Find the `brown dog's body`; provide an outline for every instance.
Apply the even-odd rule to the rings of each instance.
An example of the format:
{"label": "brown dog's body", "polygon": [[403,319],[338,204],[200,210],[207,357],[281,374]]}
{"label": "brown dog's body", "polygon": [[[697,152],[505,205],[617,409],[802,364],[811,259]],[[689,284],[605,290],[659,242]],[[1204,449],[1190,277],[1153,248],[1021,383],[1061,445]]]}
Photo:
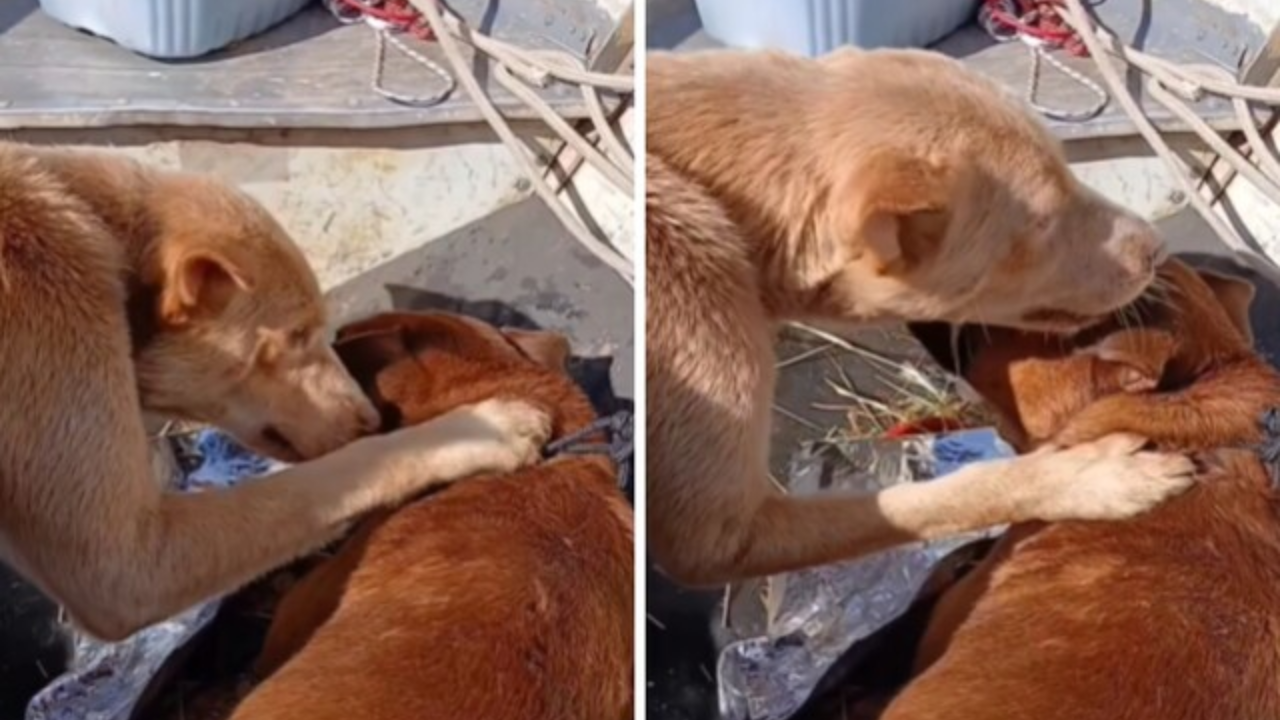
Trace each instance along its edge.
{"label": "brown dog's body", "polygon": [[[632,717],[633,544],[631,511],[615,487],[616,475],[605,457],[585,456],[560,458],[479,484],[467,482],[363,524],[334,557],[304,578],[280,603],[258,669],[269,678],[236,710],[235,720],[289,719],[448,720],[459,718],[530,720],[621,720]],[[588,401],[563,370],[566,350],[561,339],[540,334],[502,334],[475,321],[444,315],[387,315],[343,331],[337,350],[395,427],[422,422],[460,406],[498,396],[518,398],[550,412],[556,438],[577,431],[595,419]]]}
{"label": "brown dog's body", "polygon": [[1029,114],[954,62],[931,53],[842,51],[816,61],[764,53],[649,54],[648,73],[646,244],[649,539],[657,563],[679,580],[702,585],[833,561],[901,543],[1003,522],[1033,519],[1126,517],[1188,486],[1188,465],[1177,458],[1137,453],[1134,441],[1118,441],[1061,454],[979,466],[939,483],[895,488],[873,497],[792,499],[777,495],[767,476],[767,443],[774,382],[774,324],[793,319],[866,323],[899,320],[977,320],[1021,327],[1069,330],[1129,302],[1149,283],[1160,246],[1150,226],[1092,193],[1073,178],[1055,141]]}
{"label": "brown dog's body", "polygon": [[[1163,447],[1203,451],[1209,469],[1193,490],[1141,518],[1109,524],[1065,523],[1014,528],[985,562],[940,599],[917,662],[929,668],[897,697],[883,716],[884,720],[1055,718],[1066,720],[1250,720],[1280,716],[1280,525],[1275,492],[1252,449],[1260,441],[1260,414],[1280,403],[1280,376],[1252,352],[1241,322],[1240,288],[1207,275],[1214,288],[1175,260],[1161,273],[1168,298],[1127,319],[1144,321],[1140,331],[1115,324],[1080,340],[1083,350],[996,330],[976,353],[966,377],[1001,410],[1024,447],[1050,439],[1085,440],[1114,431],[1141,433]],[[1118,364],[1142,374],[1154,370],[1156,391],[1124,392],[1105,380]]]}
{"label": "brown dog's body", "polygon": [[0,144],[0,396],[0,556],[64,605],[87,630],[113,639],[237,586],[332,539],[363,512],[407,497],[427,487],[476,472],[512,469],[536,458],[545,434],[545,417],[527,406],[496,404],[466,410],[402,434],[367,440],[231,491],[181,495],[163,492],[152,471],[142,411],[218,425],[259,451],[295,462],[327,453],[373,429],[378,417],[334,355],[325,338],[325,309],[318,285],[299,250],[259,205],[228,187],[193,176],[164,173],[112,156]]}

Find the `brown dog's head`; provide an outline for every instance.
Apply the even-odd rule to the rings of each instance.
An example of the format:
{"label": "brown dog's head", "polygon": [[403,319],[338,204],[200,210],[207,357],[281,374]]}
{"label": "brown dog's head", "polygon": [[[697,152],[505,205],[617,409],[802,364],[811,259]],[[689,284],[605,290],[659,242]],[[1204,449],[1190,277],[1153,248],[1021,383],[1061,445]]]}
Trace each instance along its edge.
{"label": "brown dog's head", "polygon": [[296,461],[323,454],[377,428],[377,413],[339,362],[327,339],[325,306],[318,282],[299,249],[269,214],[251,198],[218,183],[188,176],[157,176],[148,209],[154,237],[134,301],[147,305],[133,316],[136,373],[143,408],[220,427],[251,448],[277,458]]}
{"label": "brown dog's head", "polygon": [[1024,449],[1053,438],[1086,408],[1109,395],[1181,389],[1195,383],[1208,371],[1226,362],[1252,354],[1248,310],[1254,287],[1245,281],[1205,271],[1196,271],[1176,259],[1162,265],[1157,283],[1141,298],[1103,323],[1071,338],[996,328],[963,327],[952,345],[960,354],[938,344],[947,340],[918,332],[930,350],[962,375],[977,392],[992,403],[1003,419],[1005,436]]}
{"label": "brown dog's head", "polygon": [[1021,103],[954,61],[931,53],[895,51],[878,53],[838,53],[826,61],[842,82],[830,84],[821,100],[831,125],[845,129],[831,137],[815,134],[814,141],[826,146],[818,176],[836,177],[813,233],[819,244],[831,243],[822,253],[842,263],[834,274],[825,276],[820,294],[825,314],[987,324],[1035,331],[1068,332],[1078,330],[1137,298],[1150,282],[1165,250],[1153,226],[1083,185],[1070,171],[1059,143]]}
{"label": "brown dog's head", "polygon": [[595,418],[589,401],[566,372],[570,344],[564,336],[552,332],[497,328],[473,318],[438,312],[421,313],[388,313],[343,327],[338,333],[337,353],[381,413],[384,431],[424,422],[456,408],[499,396],[522,399],[546,410],[552,418],[552,439],[585,426]]}

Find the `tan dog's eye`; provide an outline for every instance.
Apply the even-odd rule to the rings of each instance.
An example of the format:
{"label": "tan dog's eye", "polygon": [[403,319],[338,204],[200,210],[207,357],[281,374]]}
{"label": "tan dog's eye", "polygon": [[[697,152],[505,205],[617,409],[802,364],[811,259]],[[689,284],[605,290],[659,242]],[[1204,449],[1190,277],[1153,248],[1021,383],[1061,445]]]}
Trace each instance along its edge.
{"label": "tan dog's eye", "polygon": [[311,329],[307,328],[299,328],[290,332],[288,338],[288,343],[291,348],[304,349],[311,345],[314,335]]}
{"label": "tan dog's eye", "polygon": [[280,364],[286,354],[292,347],[292,333],[288,335],[277,331],[267,330],[261,330],[254,350],[252,364],[257,367],[267,369]]}

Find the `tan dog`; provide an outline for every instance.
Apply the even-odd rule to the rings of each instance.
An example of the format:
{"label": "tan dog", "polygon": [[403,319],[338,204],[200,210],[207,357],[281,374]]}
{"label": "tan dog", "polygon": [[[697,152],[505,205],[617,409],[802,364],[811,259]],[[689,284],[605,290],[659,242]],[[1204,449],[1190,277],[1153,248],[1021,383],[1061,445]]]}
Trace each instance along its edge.
{"label": "tan dog", "polygon": [[1057,143],[1025,110],[957,63],[932,53],[842,51],[817,61],[766,53],[726,52],[649,56],[647,128],[647,351],[649,534],[651,550],[665,571],[688,583],[713,583],[833,561],[902,543],[998,523],[1033,519],[1128,517],[1188,487],[1190,466],[1184,458],[1137,452],[1142,442],[1128,436],[1054,455],[974,466],[942,482],[893,488],[874,497],[790,499],[776,494],[767,477],[767,443],[774,382],[773,326],[786,319],[856,322],[939,319],[976,321],[1054,331],[1073,331],[1135,298],[1150,281],[1163,248],[1149,225],[1084,188],[1070,173]]}
{"label": "tan dog", "polygon": [[[633,692],[633,559],[632,512],[617,489],[613,464],[603,455],[568,455],[485,482],[461,484],[362,524],[333,557],[304,577],[279,603],[257,670],[266,678],[233,715],[238,720],[288,719],[445,720],[476,717],[491,720],[631,720]],[[458,315],[399,313],[379,316],[340,330],[337,352],[382,410],[388,428],[420,423],[489,397],[518,397],[550,412],[556,438],[580,431],[596,419],[588,399],[564,370],[569,348],[563,337],[549,333],[503,330]]]}
{"label": "tan dog", "polygon": [[240,193],[202,178],[160,172],[111,156],[0,144],[0,397],[0,556],[67,608],[86,629],[104,638],[118,638],[207,598],[227,591],[332,539],[360,514],[444,481],[483,471],[507,471],[535,459],[546,433],[546,416],[524,404],[492,402],[456,412],[404,433],[364,440],[324,457],[229,491],[184,495],[164,493],[152,475],[142,410],[219,425],[255,449],[289,461],[316,458],[376,428],[377,415],[325,342],[325,307],[315,278],[298,249],[262,208]]}
{"label": "tan dog", "polygon": [[[916,663],[927,670],[902,691],[882,717],[886,720],[1039,718],[1045,720],[1247,720],[1280,717],[1280,533],[1276,489],[1258,461],[1261,413],[1280,405],[1280,376],[1249,347],[1247,309],[1253,290],[1246,282],[1191,270],[1175,260],[1160,272],[1167,292],[1139,302],[1140,311],[1069,343],[1004,331],[972,333],[966,378],[1001,412],[1023,449],[1066,438],[1091,439],[1119,430],[1141,433],[1161,447],[1200,451],[1207,473],[1192,491],[1145,516],[1121,523],[1029,524],[1012,528],[980,566],[947,592],[936,605]],[[1147,377],[1146,390],[1128,391],[1119,376]]]}

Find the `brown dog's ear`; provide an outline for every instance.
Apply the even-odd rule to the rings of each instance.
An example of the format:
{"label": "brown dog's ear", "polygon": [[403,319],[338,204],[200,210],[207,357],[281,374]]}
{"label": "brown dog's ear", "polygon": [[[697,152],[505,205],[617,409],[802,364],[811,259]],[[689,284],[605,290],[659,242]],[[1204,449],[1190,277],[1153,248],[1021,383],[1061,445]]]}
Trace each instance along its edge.
{"label": "brown dog's ear", "polygon": [[856,242],[855,253],[870,256],[877,274],[896,274],[910,270],[937,253],[949,228],[955,183],[953,173],[922,160],[905,156],[884,154],[875,157],[860,165],[849,181],[850,191],[838,193],[840,207],[833,207],[827,231],[835,242]]}
{"label": "brown dog's ear", "polygon": [[1097,344],[1082,351],[1095,357],[1094,378],[1097,388],[1104,392],[1144,392],[1156,389],[1167,365],[1177,350],[1177,342],[1173,335],[1165,331],[1152,329],[1135,329],[1112,333]]}
{"label": "brown dog's ear", "polygon": [[1098,390],[1104,394],[1116,392],[1139,393],[1155,390],[1159,385],[1160,375],[1152,372],[1151,368],[1115,362],[1097,360],[1094,366],[1094,383]]}
{"label": "brown dog's ear", "polygon": [[184,254],[168,264],[161,297],[159,310],[162,320],[171,325],[182,325],[195,318],[215,316],[223,310],[237,292],[248,292],[253,286],[244,273],[226,258],[217,253],[208,251],[197,251]]}
{"label": "brown dog's ear", "polygon": [[1241,278],[1204,269],[1197,271],[1212,291],[1225,310],[1232,323],[1251,346],[1255,342],[1249,312],[1257,290],[1253,284]]}
{"label": "brown dog's ear", "polygon": [[501,333],[526,356],[545,367],[560,372],[565,372],[571,350],[567,338],[562,334],[546,331],[533,331],[510,328],[502,328]]}
{"label": "brown dog's ear", "polygon": [[334,345],[335,351],[350,374],[363,386],[372,381],[381,370],[395,361],[409,354],[404,333],[399,325],[387,324],[380,327],[373,327],[363,332],[347,332]]}
{"label": "brown dog's ear", "polygon": [[392,332],[400,332],[406,323],[406,315],[401,313],[383,313],[348,323],[339,328],[336,334],[336,343],[340,344],[349,339],[353,339],[360,336]]}

